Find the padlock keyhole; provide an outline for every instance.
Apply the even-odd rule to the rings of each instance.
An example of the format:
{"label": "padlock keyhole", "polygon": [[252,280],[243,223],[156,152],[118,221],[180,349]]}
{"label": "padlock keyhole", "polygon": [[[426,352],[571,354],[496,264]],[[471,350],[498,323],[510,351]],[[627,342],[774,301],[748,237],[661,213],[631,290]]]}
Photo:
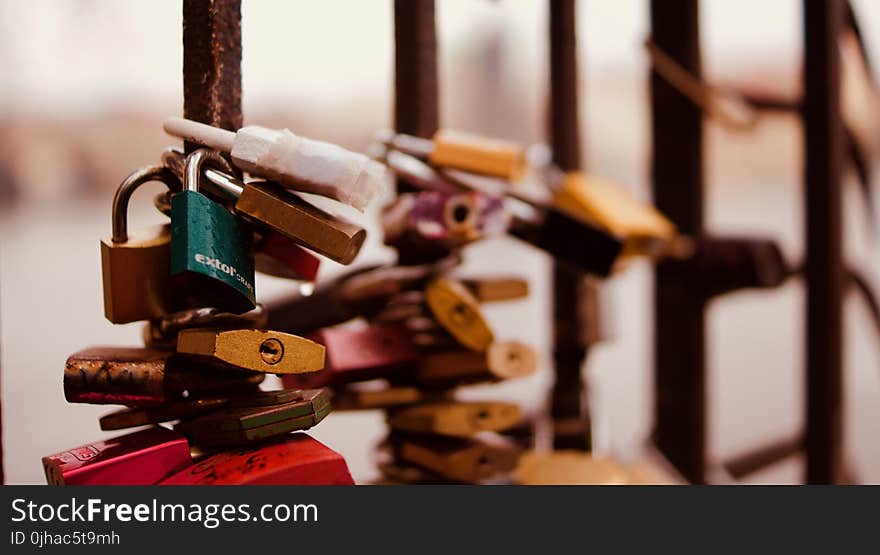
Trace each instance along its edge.
{"label": "padlock keyhole", "polygon": [[268,364],[277,364],[283,358],[284,350],[283,344],[277,339],[273,338],[269,338],[262,342],[259,349],[262,360]]}

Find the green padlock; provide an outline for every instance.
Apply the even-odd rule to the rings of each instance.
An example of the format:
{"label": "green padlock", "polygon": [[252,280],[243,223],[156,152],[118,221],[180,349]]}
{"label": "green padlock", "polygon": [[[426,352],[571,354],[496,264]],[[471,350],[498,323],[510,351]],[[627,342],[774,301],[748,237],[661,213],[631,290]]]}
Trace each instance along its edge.
{"label": "green padlock", "polygon": [[253,234],[246,224],[238,219],[228,210],[198,191],[203,166],[207,163],[224,172],[232,172],[228,162],[214,150],[200,149],[187,156],[184,178],[184,190],[171,198],[172,237],[171,242],[171,273],[174,284],[187,294],[193,304],[215,307],[227,312],[242,313],[253,309],[256,305],[254,285],[254,262],[252,246]]}

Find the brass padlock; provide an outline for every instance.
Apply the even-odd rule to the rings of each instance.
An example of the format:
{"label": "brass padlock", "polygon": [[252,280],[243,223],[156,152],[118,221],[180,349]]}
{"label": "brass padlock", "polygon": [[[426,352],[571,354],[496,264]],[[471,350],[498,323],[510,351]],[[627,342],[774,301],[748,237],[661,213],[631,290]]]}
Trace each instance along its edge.
{"label": "brass padlock", "polygon": [[129,234],[127,227],[127,208],[131,195],[141,185],[151,181],[160,181],[173,190],[181,188],[178,178],[163,166],[150,166],[138,170],[127,177],[118,188],[113,201],[112,237],[101,240],[101,251],[105,318],[114,323],[120,324],[157,317],[178,308],[178,298],[170,282],[171,234],[168,224],[143,230],[135,234]]}
{"label": "brass padlock", "polygon": [[449,130],[439,130],[431,140],[402,134],[382,136],[383,143],[395,149],[426,160],[432,165],[439,167],[447,167],[469,172],[498,177],[513,181],[520,179],[525,172],[526,166],[526,158],[524,149],[516,143],[472,134]]}
{"label": "brass padlock", "polygon": [[408,437],[391,440],[394,452],[400,461],[421,467],[449,480],[465,483],[478,483],[498,475],[512,471],[516,466],[519,456],[519,449],[506,442],[490,442],[482,440],[444,437],[442,436]]}
{"label": "brass padlock", "polygon": [[519,342],[513,341],[497,341],[492,343],[485,353],[480,353],[462,349],[447,351],[431,352],[424,356],[412,376],[418,385],[428,388],[447,388],[466,384],[489,381],[496,381],[523,377],[536,371],[536,355],[533,349]]}
{"label": "brass padlock", "polygon": [[666,251],[669,243],[675,239],[677,232],[675,225],[650,204],[639,200],[627,190],[612,182],[577,172],[569,172],[564,175],[555,193],[555,203],[559,208],[599,224],[624,242],[624,255],[645,255],[655,257]]}
{"label": "brass padlock", "polygon": [[472,350],[479,352],[485,351],[494,339],[493,334],[482,314],[477,300],[465,286],[458,282],[448,278],[440,277],[429,283],[425,290],[425,300],[429,308],[440,325],[456,338],[463,345]]}
{"label": "brass padlock", "polygon": [[259,372],[277,374],[297,374],[317,371],[323,369],[325,350],[321,344],[293,335],[274,331],[245,329],[231,330],[204,328],[183,329],[178,334],[177,350],[179,354],[190,356],[216,364]]}
{"label": "brass padlock", "polygon": [[477,277],[473,278],[462,279],[461,283],[466,286],[480,303],[512,300],[526,298],[529,294],[529,284],[527,280],[519,277]]}
{"label": "brass padlock", "polygon": [[[232,176],[210,168],[203,173],[207,182],[228,201],[234,202],[235,213],[264,231],[273,231],[305,247],[342,264],[350,264],[360,251],[366,237],[366,229],[334,214],[329,213],[311,204],[295,193],[275,183],[266,181],[243,182]],[[163,163],[178,175],[182,175],[184,160],[182,153],[170,149],[163,154]]]}
{"label": "brass padlock", "polygon": [[381,388],[372,388],[349,386],[335,392],[332,400],[335,411],[347,411],[385,409],[410,405],[422,401],[431,396],[416,387],[404,386],[385,386]]}
{"label": "brass padlock", "polygon": [[392,430],[411,433],[429,433],[447,436],[469,437],[479,433],[488,431],[497,432],[508,428],[517,423],[520,417],[520,411],[518,405],[502,402],[470,402],[449,401],[436,403],[421,404],[393,411],[389,416],[388,423]]}

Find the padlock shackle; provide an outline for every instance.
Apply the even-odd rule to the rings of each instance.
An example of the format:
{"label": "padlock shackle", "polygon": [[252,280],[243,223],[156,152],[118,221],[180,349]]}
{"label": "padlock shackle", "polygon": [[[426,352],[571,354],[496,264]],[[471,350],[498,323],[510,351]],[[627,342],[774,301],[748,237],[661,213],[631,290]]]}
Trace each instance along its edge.
{"label": "padlock shackle", "polygon": [[[206,169],[203,173],[204,177],[213,185],[215,190],[222,193],[228,197],[226,200],[238,201],[244,189],[245,183],[234,177],[213,169]],[[170,168],[182,180],[185,171],[186,155],[180,150],[175,148],[171,148],[164,151],[161,158],[163,165]]]}
{"label": "padlock shackle", "polygon": [[187,156],[184,170],[183,187],[184,191],[198,191],[198,186],[203,166],[207,163],[214,168],[232,175],[234,171],[228,161],[217,151],[203,148],[195,151]]}
{"label": "padlock shackle", "polygon": [[163,182],[170,190],[175,190],[178,186],[179,180],[170,169],[160,165],[154,165],[140,168],[128,176],[120,185],[114,197],[112,207],[112,242],[119,243],[128,241],[127,226],[127,210],[130,198],[135,190],[144,183],[155,181]]}

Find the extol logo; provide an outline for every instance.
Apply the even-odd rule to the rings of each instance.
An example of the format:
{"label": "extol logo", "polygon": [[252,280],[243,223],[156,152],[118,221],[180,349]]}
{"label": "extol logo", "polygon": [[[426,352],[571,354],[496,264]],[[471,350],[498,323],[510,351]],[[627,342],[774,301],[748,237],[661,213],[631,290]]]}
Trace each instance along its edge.
{"label": "extol logo", "polygon": [[233,277],[245,286],[249,291],[253,292],[253,284],[251,283],[242,276],[235,267],[225,263],[218,259],[219,258],[210,257],[200,253],[197,253],[193,256],[196,262],[219,270]]}

